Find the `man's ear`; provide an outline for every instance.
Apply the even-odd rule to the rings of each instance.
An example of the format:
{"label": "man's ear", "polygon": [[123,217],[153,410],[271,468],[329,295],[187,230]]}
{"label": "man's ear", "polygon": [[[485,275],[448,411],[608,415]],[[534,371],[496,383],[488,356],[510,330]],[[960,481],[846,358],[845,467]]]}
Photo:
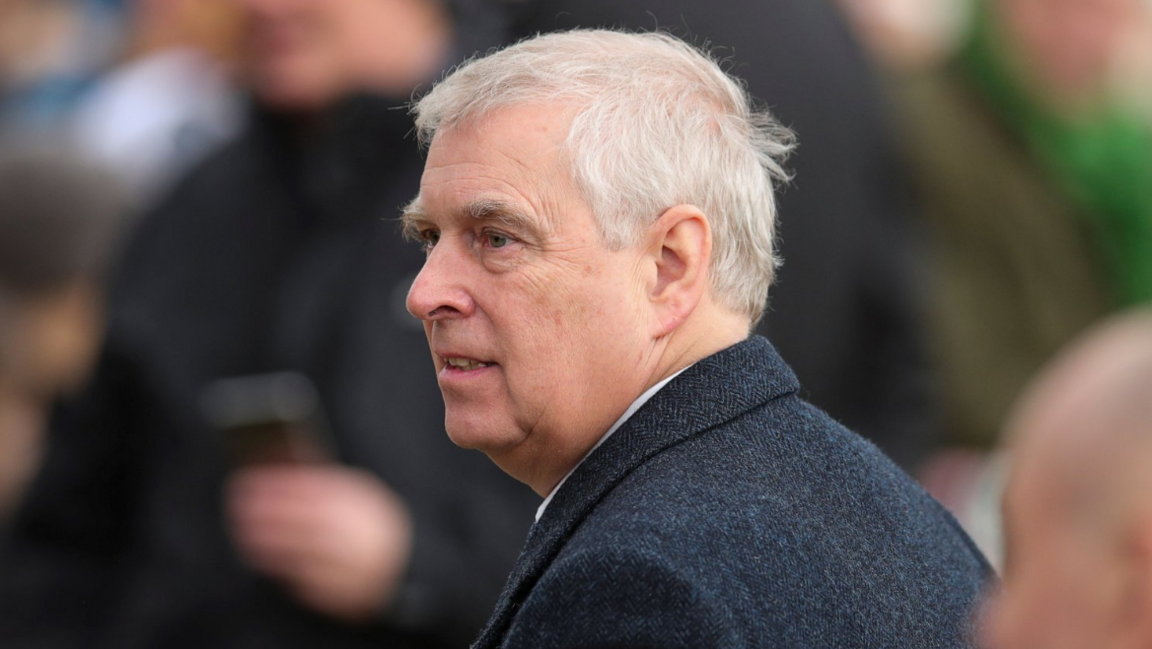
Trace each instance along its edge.
{"label": "man's ear", "polygon": [[652,333],[654,337],[662,337],[678,328],[698,306],[707,289],[708,271],[712,250],[712,236],[708,219],[700,209],[691,205],[678,205],[666,210],[648,230],[645,249],[653,270],[647,288],[647,294],[654,316]]}

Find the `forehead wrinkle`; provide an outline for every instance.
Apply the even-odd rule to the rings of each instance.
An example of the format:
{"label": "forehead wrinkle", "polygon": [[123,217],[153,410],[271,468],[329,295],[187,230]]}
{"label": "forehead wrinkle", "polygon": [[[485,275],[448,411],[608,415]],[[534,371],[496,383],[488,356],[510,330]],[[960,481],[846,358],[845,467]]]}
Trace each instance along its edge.
{"label": "forehead wrinkle", "polygon": [[437,174],[448,173],[452,167],[468,167],[462,175],[469,178],[471,196],[462,197],[470,202],[453,209],[453,216],[474,216],[465,210],[470,203],[497,203],[509,209],[484,211],[484,217],[503,221],[510,225],[527,225],[533,232],[550,236],[562,231],[562,221],[569,208],[564,198],[570,195],[583,204],[587,203],[571,175],[571,169],[565,158],[567,126],[562,126],[559,133],[535,139],[523,147],[510,145],[506,142],[489,143],[490,133],[500,121],[508,119],[507,111],[499,110],[480,119],[468,119],[436,132],[429,149],[429,161],[438,153],[444,155],[446,151],[477,151],[479,155],[450,156],[450,160],[434,166]]}
{"label": "forehead wrinkle", "polygon": [[[520,226],[544,234],[555,234],[558,230],[562,211],[560,193],[566,189],[575,190],[557,164],[553,160],[533,168],[528,162],[502,153],[501,157],[512,164],[517,172],[513,178],[503,174],[492,176],[492,180],[498,185],[495,189],[496,196],[482,196],[469,202],[465,207],[468,215],[477,218],[490,218],[502,221],[510,227]],[[500,193],[512,199],[500,198]]]}
{"label": "forehead wrinkle", "polygon": [[[567,141],[571,118],[570,111],[562,104],[544,104],[535,107],[539,110],[547,110],[550,106],[563,108],[560,117],[564,124],[555,136],[538,138],[528,149],[509,148],[498,146],[484,146],[481,164],[489,168],[486,176],[503,186],[496,191],[515,196],[530,206],[539,219],[531,222],[537,224],[535,229],[551,234],[557,231],[562,214],[558,197],[566,191],[583,202],[583,196],[575,184],[567,157]],[[478,120],[470,119],[455,125],[443,133],[462,137],[473,136],[483,139],[500,120],[507,118],[507,110],[499,110]],[[512,211],[527,216],[526,212],[514,203],[497,199],[491,199],[511,207]]]}

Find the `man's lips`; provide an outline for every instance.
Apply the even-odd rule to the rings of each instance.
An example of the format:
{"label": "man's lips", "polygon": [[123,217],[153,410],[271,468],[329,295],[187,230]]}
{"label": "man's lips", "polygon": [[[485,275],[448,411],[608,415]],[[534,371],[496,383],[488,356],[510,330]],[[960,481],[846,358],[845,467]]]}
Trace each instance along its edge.
{"label": "man's lips", "polygon": [[445,363],[445,367],[458,370],[467,371],[472,371],[493,365],[495,363],[487,362],[483,362],[473,359],[461,357],[441,357]]}
{"label": "man's lips", "polygon": [[436,353],[437,358],[442,364],[444,370],[458,372],[473,372],[496,365],[495,361],[487,360],[483,360],[457,352],[445,351]]}

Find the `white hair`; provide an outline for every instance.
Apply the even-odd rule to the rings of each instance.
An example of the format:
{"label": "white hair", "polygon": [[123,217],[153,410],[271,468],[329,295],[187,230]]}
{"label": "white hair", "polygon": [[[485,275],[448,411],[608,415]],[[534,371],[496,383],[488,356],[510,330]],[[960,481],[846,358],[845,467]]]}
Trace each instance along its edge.
{"label": "white hair", "polygon": [[775,205],[773,184],[788,179],[781,163],[793,146],[793,135],[764,111],[755,109],[740,82],[726,74],[710,56],[667,34],[580,30],[534,37],[492,54],[464,63],[413,106],[420,140],[428,144],[437,133],[514,105],[561,102],[575,112],[563,149],[574,183],[593,211],[606,245],[618,249],[637,244],[643,232],[669,207],[692,204],[705,214],[713,231],[713,255],[710,268],[711,288],[718,303],[755,321],[761,317],[778,262],[774,244]]}

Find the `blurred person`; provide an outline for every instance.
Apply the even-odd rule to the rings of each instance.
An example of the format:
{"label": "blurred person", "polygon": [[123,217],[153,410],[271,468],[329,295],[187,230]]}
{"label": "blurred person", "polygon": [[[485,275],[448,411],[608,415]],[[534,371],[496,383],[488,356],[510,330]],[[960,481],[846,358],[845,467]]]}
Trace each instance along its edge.
{"label": "blurred person", "polygon": [[51,405],[59,398],[76,390],[90,370],[103,326],[102,277],[127,205],[110,172],[76,159],[63,149],[31,148],[0,152],[0,522],[7,518],[37,466]]}
{"label": "blurred person", "polygon": [[[413,88],[431,79],[456,58],[497,41],[498,31],[482,5],[414,0],[245,0],[244,66],[254,99],[248,129],[184,178],[142,221],[119,264],[112,296],[111,319],[96,376],[84,393],[56,416],[45,463],[5,543],[0,579],[0,635],[8,647],[458,647],[474,636],[490,608],[531,519],[532,495],[479,458],[454,448],[443,436],[443,406],[424,367],[423,336],[402,305],[421,256],[400,241],[394,215],[419,184],[420,156],[404,106]],[[330,453],[233,468],[224,438],[201,410],[206,390],[223,379],[288,371],[313,383],[332,437]]]}
{"label": "blurred person", "polygon": [[174,179],[240,128],[243,115],[242,100],[234,79],[241,33],[239,7],[234,1],[170,0],[133,0],[126,6],[121,60],[103,72],[77,104],[69,121],[78,145],[116,170],[143,204],[163,193]]}
{"label": "blurred person", "polygon": [[117,53],[120,40],[120,12],[109,3],[95,0],[0,0],[0,126],[12,131],[50,136],[65,123],[77,103]]}
{"label": "blurred person", "polygon": [[751,0],[619,2],[615,0],[528,0],[522,3],[514,30],[518,36],[581,27],[618,27],[642,30],[661,28],[715,50],[725,61],[725,67],[746,82],[751,95],[767,103],[781,122],[799,133],[801,144],[788,163],[798,179],[781,190],[782,211],[790,216],[780,228],[781,254],[786,260],[769,309],[757,331],[770,338],[801,379],[810,400],[881,447],[903,467],[912,471],[937,443],[939,426],[932,404],[922,334],[922,299],[916,281],[918,245],[909,227],[904,185],[875,75],[833,4],[806,0]]}
{"label": "blurred person", "polygon": [[1095,328],[1058,357],[1028,389],[1009,420],[1012,463],[1005,502],[1009,551],[1002,590],[990,604],[988,632],[990,649],[1135,648],[1152,646],[1152,311],[1139,308]]}
{"label": "blurred person", "polygon": [[145,203],[165,190],[169,182],[238,129],[243,115],[242,102],[232,76],[238,42],[238,9],[232,0],[144,0],[111,3],[94,0],[49,0],[42,2],[7,0],[0,8],[0,121],[11,137],[67,133],[83,154],[114,169],[137,202]]}
{"label": "blurred person", "polygon": [[1140,0],[980,0],[975,6],[971,31],[958,55],[944,64],[900,82],[896,97],[906,135],[909,164],[926,219],[931,255],[927,270],[932,288],[931,346],[938,368],[948,443],[961,451],[941,455],[924,473],[931,490],[966,521],[973,498],[992,504],[982,483],[997,477],[986,463],[987,452],[995,446],[1009,408],[1029,380],[1054,353],[1098,319],[1122,307],[1149,302],[1152,293],[1152,123],[1118,99],[1113,87],[1115,62],[1152,18],[1152,8]]}
{"label": "blurred person", "polygon": [[592,30],[541,35],[460,67],[416,104],[418,133],[430,145],[419,194],[404,211],[405,230],[424,245],[426,260],[407,297],[408,310],[422,320],[444,401],[446,432],[457,445],[478,450],[544,498],[533,529],[476,649],[495,647],[965,647],[970,640],[969,612],[991,571],[951,516],[879,451],[803,399],[795,376],[766,339],[749,333],[762,314],[776,270],[774,185],[785,176],[780,163],[791,148],[791,133],[753,106],[741,85],[701,52],[669,35]]}
{"label": "blurred person", "polygon": [[845,12],[866,49],[875,57],[883,69],[904,73],[938,63],[944,57],[952,53],[964,31],[970,0],[836,0]]}

